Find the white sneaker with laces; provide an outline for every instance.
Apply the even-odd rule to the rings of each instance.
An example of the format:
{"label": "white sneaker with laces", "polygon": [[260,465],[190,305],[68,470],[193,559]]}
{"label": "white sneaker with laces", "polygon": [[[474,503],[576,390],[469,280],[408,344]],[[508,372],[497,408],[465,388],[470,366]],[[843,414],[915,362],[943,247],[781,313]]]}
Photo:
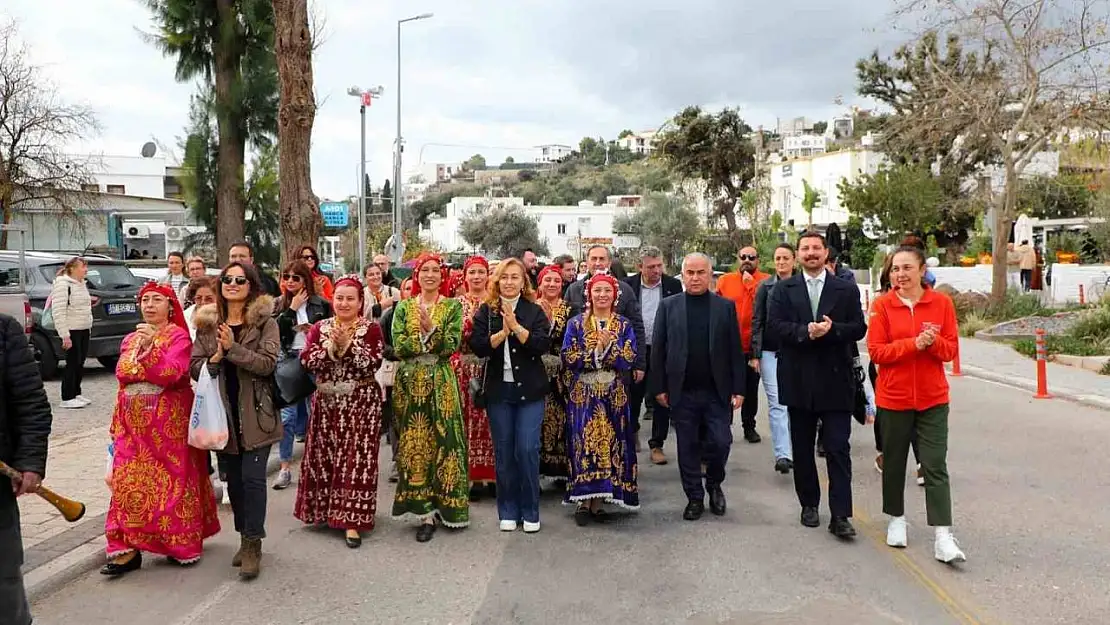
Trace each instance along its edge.
{"label": "white sneaker with laces", "polygon": [[93,402],[89,399],[82,395],[78,395],[75,399],[79,400],[86,406],[90,406]]}
{"label": "white sneaker with laces", "polygon": [[523,521],[523,531],[526,533],[535,533],[540,531],[540,522],[531,522]]}
{"label": "white sneaker with laces", "polygon": [[501,520],[499,526],[500,531],[507,532],[514,532],[517,528],[517,522],[513,520]]}
{"label": "white sneaker with laces", "polygon": [[966,557],[960,548],[956,539],[952,534],[950,528],[946,527],[936,527],[935,552],[935,558],[943,563],[966,562]]}
{"label": "white sneaker with laces", "polygon": [[904,516],[891,517],[888,525],[886,542],[888,546],[899,548],[905,548],[907,545],[907,524]]}
{"label": "white sneaker with laces", "polygon": [[60,407],[64,409],[81,409],[88,405],[76,398],[72,399],[61,402]]}

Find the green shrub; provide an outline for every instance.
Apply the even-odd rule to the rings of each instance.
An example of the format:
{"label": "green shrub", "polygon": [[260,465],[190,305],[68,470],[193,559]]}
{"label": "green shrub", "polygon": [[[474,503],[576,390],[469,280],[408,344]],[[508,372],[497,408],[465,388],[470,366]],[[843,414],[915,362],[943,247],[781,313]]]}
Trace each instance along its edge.
{"label": "green shrub", "polygon": [[1031,316],[1049,316],[1057,312],[1045,307],[1041,302],[1039,295],[1030,293],[1021,293],[1015,289],[1010,289],[1000,304],[990,306],[987,312],[988,317],[1001,322]]}
{"label": "green shrub", "polygon": [[[1063,354],[1079,356],[1089,356],[1106,355],[1106,350],[1102,344],[1093,344],[1070,335],[1048,335],[1046,339],[1046,352],[1048,356]],[[1035,339],[1020,339],[1012,343],[1013,348],[1020,353],[1031,358],[1035,358],[1036,352]]]}
{"label": "green shrub", "polygon": [[993,321],[977,313],[969,313],[959,324],[960,334],[965,337],[973,337],[977,331],[986,329],[994,325]]}

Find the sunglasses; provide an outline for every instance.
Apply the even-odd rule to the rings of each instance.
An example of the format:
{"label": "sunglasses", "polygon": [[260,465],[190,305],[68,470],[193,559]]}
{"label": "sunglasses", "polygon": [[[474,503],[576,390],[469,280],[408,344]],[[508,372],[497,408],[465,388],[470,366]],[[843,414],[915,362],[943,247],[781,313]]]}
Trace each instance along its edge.
{"label": "sunglasses", "polygon": [[742,254],[738,256],[740,260],[746,260],[753,261],[758,259],[758,255],[752,255]]}
{"label": "sunglasses", "polygon": [[247,278],[243,276],[224,276],[221,278],[221,282],[226,285],[235,284],[240,286],[248,284]]}
{"label": "sunglasses", "polygon": [[298,274],[286,273],[281,275],[282,280],[297,282],[301,282],[303,277]]}
{"label": "sunglasses", "polygon": [[302,255],[301,258],[303,260],[312,260],[314,261],[318,259],[315,256],[311,255]]}

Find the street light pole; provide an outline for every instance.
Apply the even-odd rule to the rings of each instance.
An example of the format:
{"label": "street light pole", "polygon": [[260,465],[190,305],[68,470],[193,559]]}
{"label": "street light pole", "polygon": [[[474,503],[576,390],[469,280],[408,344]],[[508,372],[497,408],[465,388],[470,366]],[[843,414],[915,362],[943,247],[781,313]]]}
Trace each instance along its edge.
{"label": "street light pole", "polygon": [[366,109],[372,102],[373,98],[379,98],[385,89],[380,86],[364,91],[356,86],[348,88],[348,94],[360,98],[360,120],[361,124],[360,139],[361,156],[360,161],[360,178],[358,186],[358,224],[359,234],[358,238],[359,252],[359,276],[364,275],[366,266],[366,232],[365,228],[366,200],[366,190],[365,186],[366,174],[365,170],[366,156]]}
{"label": "street light pole", "polygon": [[404,23],[433,17],[434,13],[426,13],[399,20],[397,24],[397,98],[396,141],[394,162],[392,211],[393,215],[393,229],[387,252],[395,264],[399,264],[402,260],[404,251],[402,232],[401,186],[402,154],[403,150],[402,139],[401,102],[401,27]]}

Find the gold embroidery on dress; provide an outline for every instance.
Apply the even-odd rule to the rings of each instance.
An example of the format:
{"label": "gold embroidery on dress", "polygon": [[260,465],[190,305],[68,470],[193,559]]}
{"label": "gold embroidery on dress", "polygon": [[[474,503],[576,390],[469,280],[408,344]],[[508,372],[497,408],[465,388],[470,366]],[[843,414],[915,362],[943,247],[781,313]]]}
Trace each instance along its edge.
{"label": "gold embroidery on dress", "polygon": [[417,487],[425,485],[425,468],[431,464],[435,451],[435,437],[427,415],[416,413],[408,425],[401,434],[398,447],[399,463],[405,471],[410,484]]}
{"label": "gold embroidery on dress", "polygon": [[594,407],[593,414],[585,425],[583,433],[583,449],[585,453],[596,458],[597,468],[601,470],[609,469],[611,465],[611,449],[615,434],[607,414],[603,406],[599,405]]}

